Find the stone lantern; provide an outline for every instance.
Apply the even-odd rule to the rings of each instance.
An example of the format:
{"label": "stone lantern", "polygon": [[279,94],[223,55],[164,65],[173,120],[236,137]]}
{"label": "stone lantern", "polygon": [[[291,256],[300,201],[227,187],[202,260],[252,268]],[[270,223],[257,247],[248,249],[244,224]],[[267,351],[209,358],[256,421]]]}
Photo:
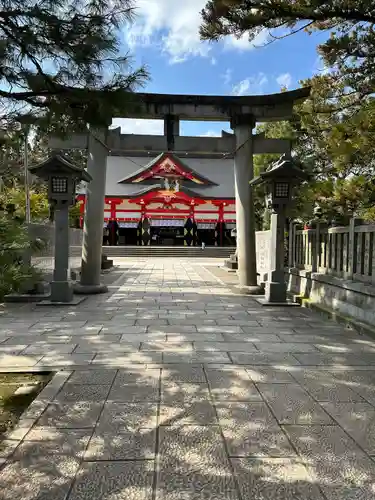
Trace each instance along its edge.
{"label": "stone lantern", "polygon": [[286,304],[287,288],[285,280],[284,269],[285,250],[284,247],[284,236],[287,208],[292,204],[292,198],[293,188],[304,180],[308,180],[308,175],[297,166],[290,157],[283,156],[276,162],[272,165],[270,169],[251,181],[249,185],[255,185],[264,184],[266,188],[268,209],[271,209],[271,215],[270,258],[267,283],[265,289],[265,304]]}
{"label": "stone lantern", "polygon": [[62,155],[57,154],[50,157],[45,161],[35,166],[29,168],[30,173],[44,180],[48,183],[48,198],[50,203],[54,206],[55,216],[55,226],[54,265],[53,280],[51,283],[51,291],[50,302],[57,304],[71,303],[73,299],[73,289],[69,277],[69,207],[74,205],[76,187],[77,183],[82,181],[91,182],[91,177],[83,168],[72,163]]}

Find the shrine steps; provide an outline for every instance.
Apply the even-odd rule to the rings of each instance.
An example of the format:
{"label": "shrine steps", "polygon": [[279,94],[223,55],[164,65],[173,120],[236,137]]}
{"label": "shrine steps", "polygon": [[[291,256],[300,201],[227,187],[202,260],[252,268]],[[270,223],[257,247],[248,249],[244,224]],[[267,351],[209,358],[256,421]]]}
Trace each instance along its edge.
{"label": "shrine steps", "polygon": [[228,259],[235,251],[235,247],[207,247],[203,250],[199,247],[169,246],[103,246],[103,254],[110,258],[121,257],[129,257],[142,258],[146,257],[161,258],[217,258]]}

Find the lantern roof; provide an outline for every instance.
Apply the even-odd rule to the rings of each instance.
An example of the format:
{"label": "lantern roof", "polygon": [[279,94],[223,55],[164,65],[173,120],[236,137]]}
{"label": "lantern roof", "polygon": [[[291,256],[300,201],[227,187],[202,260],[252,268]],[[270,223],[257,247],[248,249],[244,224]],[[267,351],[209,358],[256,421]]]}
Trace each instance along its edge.
{"label": "lantern roof", "polygon": [[92,179],[90,175],[86,172],[84,168],[72,162],[66,155],[56,154],[52,155],[42,162],[36,165],[29,167],[29,172],[38,177],[45,179],[52,175],[69,175],[80,181],[90,182]]}
{"label": "lantern roof", "polygon": [[308,180],[309,175],[301,169],[293,159],[284,155],[278,160],[272,164],[270,169],[262,173],[257,177],[250,181],[250,185],[258,185],[264,182],[276,181],[277,179],[299,181]]}

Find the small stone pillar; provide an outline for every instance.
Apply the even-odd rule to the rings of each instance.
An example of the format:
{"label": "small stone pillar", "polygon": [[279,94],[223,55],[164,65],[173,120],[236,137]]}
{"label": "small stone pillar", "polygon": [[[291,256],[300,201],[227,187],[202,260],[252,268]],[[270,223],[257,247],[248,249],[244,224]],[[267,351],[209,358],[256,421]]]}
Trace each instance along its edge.
{"label": "small stone pillar", "polygon": [[231,119],[231,127],[233,128],[236,139],[236,148],[234,164],[234,174],[236,206],[237,253],[239,284],[241,289],[251,294],[258,294],[263,292],[257,281],[256,254],[256,242],[253,195],[252,189],[249,183],[253,178],[254,174],[253,165],[253,136],[252,132],[255,125],[255,118],[251,115],[239,115]]}
{"label": "small stone pillar", "polygon": [[271,253],[270,254],[269,273],[265,288],[265,298],[266,302],[275,303],[281,303],[286,302],[286,296],[287,288],[285,280],[284,262],[285,254],[284,244],[285,222],[285,214],[283,210],[282,211],[271,213],[270,245]]}

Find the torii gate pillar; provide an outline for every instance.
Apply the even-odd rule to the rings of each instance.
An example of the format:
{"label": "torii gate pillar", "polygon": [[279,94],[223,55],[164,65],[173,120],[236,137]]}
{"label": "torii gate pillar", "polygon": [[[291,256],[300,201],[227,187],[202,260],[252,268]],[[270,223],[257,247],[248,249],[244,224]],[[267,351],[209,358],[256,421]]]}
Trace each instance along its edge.
{"label": "torii gate pillar", "polygon": [[234,174],[236,205],[237,249],[239,287],[248,294],[258,294],[263,293],[262,289],[257,282],[256,249],[254,210],[253,196],[252,189],[249,183],[254,177],[253,159],[254,150],[253,143],[253,130],[256,122],[255,118],[251,115],[242,114],[232,118],[231,123],[236,139],[236,146],[234,162]]}

